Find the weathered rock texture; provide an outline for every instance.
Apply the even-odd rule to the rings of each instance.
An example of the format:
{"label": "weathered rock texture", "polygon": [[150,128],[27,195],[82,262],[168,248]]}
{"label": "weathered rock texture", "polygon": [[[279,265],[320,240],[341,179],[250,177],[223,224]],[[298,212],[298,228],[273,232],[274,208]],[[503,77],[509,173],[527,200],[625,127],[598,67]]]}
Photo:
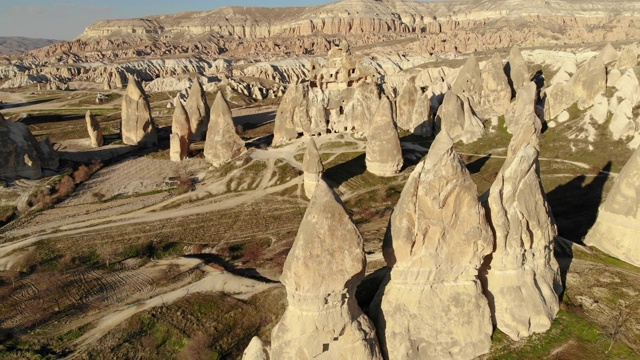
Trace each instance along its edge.
{"label": "weathered rock texture", "polygon": [[363,249],[363,240],[338,197],[324,182],[320,181],[303,218],[297,236],[284,264],[281,280],[287,291],[288,306],[280,321],[273,329],[271,339],[271,358],[283,360],[314,359],[351,359],[374,360],[381,359],[380,352],[374,326],[358,306],[355,297],[356,288],[365,275],[366,258]]}
{"label": "weathered rock texture", "polygon": [[631,46],[626,46],[621,49],[621,51],[616,63],[616,68],[622,70],[635,67],[638,63],[638,54],[635,48]]}
{"label": "weathered rock texture", "polygon": [[515,100],[510,106],[509,110],[505,115],[505,125],[510,133],[517,134],[517,129],[523,124],[527,124],[533,122],[538,122],[534,118],[536,114],[535,110],[537,97],[536,86],[534,82],[529,82],[528,84],[520,88]]}
{"label": "weathered rock texture", "polygon": [[530,121],[521,125],[515,132],[508,149],[507,159],[489,192],[488,203],[492,228],[496,239],[495,250],[485,263],[481,272],[481,279],[494,316],[494,321],[500,330],[515,340],[548,330],[559,309],[558,295],[562,290],[558,266],[553,254],[553,242],[558,233],[540,181],[538,157],[538,141],[541,125],[537,117],[530,117]]}
{"label": "weathered rock texture", "polygon": [[204,151],[204,155],[207,161],[216,167],[238,156],[246,150],[244,142],[237,134],[235,128],[230,108],[223,95],[222,92],[218,92],[211,109],[209,125],[207,133]]}
{"label": "weathered rock texture", "polygon": [[596,247],[610,255],[636,266],[640,266],[640,181],[640,147],[633,154],[616,179],[614,184],[605,201],[600,207],[597,219],[584,240],[585,244]]}
{"label": "weathered rock texture", "polygon": [[505,114],[509,106],[512,97],[511,90],[508,79],[504,72],[504,65],[499,54],[495,54],[490,60],[486,62],[481,72],[482,87],[481,92],[480,103],[477,107],[477,111],[480,116],[485,119],[492,116],[499,116]]}
{"label": "weathered rock texture", "polygon": [[95,116],[88,110],[85,116],[85,119],[88,133],[90,138],[90,142],[92,147],[98,147],[103,146],[104,142],[102,133],[100,125],[97,120]]}
{"label": "weathered rock texture", "polygon": [[321,179],[323,171],[324,170],[320,154],[313,137],[309,137],[307,144],[307,148],[305,152],[303,160],[304,182],[305,195],[310,199],[314,192],[316,185]]}
{"label": "weathered rock texture", "polygon": [[384,281],[374,301],[375,317],[382,350],[387,359],[472,359],[490,350],[492,330],[490,310],[478,279],[478,272],[484,257],[492,252],[493,238],[483,208],[478,201],[476,188],[464,164],[453,149],[453,141],[444,130],[436,137],[426,157],[416,168],[407,182],[393,213],[385,238],[383,247],[385,260],[391,268],[390,274]]}
{"label": "weathered rock texture", "polygon": [[391,103],[387,97],[383,96],[379,103],[373,118],[367,141],[366,154],[366,166],[368,171],[376,175],[385,177],[397,174],[401,169],[403,165],[403,159],[401,146],[397,130],[394,125],[392,107]]}
{"label": "weathered rock texture", "polygon": [[462,141],[466,143],[474,142],[484,134],[484,126],[482,121],[476,116],[471,107],[469,99],[463,99],[450,90],[445,94],[443,103],[439,108],[435,120],[435,125],[436,131],[444,130],[452,137],[454,141]]}
{"label": "weathered rock texture", "polygon": [[529,82],[530,82],[530,75],[528,67],[524,59],[520,50],[517,46],[513,46],[510,51],[507,64],[505,68],[505,71],[510,81],[514,94],[523,86]]}
{"label": "weathered rock texture", "polygon": [[0,178],[9,180],[22,177],[25,178],[36,179],[42,177],[42,168],[55,169],[58,165],[58,158],[48,139],[38,142],[32,134],[27,126],[19,122],[15,122],[5,119],[0,113]]}
{"label": "weathered rock texture", "polygon": [[309,82],[294,85],[290,85],[283,97],[280,105],[277,111],[274,128],[274,144],[280,144],[295,139],[300,132],[309,135],[313,134],[315,135],[327,133],[327,124],[325,116],[325,104],[326,100],[321,90],[316,88],[310,88]]}
{"label": "weathered rock texture", "polygon": [[575,103],[576,97],[571,85],[567,82],[560,82],[551,86],[545,90],[546,97],[545,106],[545,119],[550,120],[556,118],[561,113]]}
{"label": "weathered rock texture", "polygon": [[267,346],[262,342],[260,338],[254,336],[247,347],[243,353],[242,360],[269,360],[269,352]]}
{"label": "weathered rock texture", "polygon": [[152,118],[149,102],[143,89],[139,81],[130,74],[127,87],[122,100],[122,110],[121,133],[124,144],[138,146],[147,147],[154,146],[158,143],[156,126]]}
{"label": "weathered rock texture", "polygon": [[461,69],[451,90],[453,92],[461,98],[468,98],[470,101],[473,107],[477,107],[480,103],[480,98],[483,88],[483,81],[479,65],[474,55],[472,53],[468,58],[464,65]]}
{"label": "weathered rock texture", "polygon": [[619,58],[619,54],[611,44],[612,43],[607,43],[603,48],[598,55],[598,57],[602,60],[605,65],[608,65],[615,62]]}
{"label": "weathered rock texture", "polygon": [[574,74],[569,82],[573,90],[574,96],[578,103],[578,107],[581,109],[585,109],[593,105],[595,98],[606,90],[606,84],[607,80],[606,75],[606,69],[603,62],[599,57],[595,56],[579,67],[576,73]]}
{"label": "weathered rock texture", "polygon": [[191,134],[190,120],[184,107],[180,101],[178,100],[174,110],[172,122],[172,132],[170,136],[170,160],[178,162],[187,158],[189,151],[189,145]]}
{"label": "weathered rock texture", "polygon": [[185,105],[186,110],[190,124],[190,130],[193,141],[201,141],[205,139],[208,126],[209,116],[209,107],[206,98],[206,93],[197,77],[193,79],[193,80],[190,92]]}

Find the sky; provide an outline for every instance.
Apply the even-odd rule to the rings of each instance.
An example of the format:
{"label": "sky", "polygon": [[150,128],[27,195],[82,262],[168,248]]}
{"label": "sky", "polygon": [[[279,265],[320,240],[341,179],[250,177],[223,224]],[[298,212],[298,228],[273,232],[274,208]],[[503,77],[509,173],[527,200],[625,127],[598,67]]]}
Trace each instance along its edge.
{"label": "sky", "polygon": [[87,26],[98,20],[144,17],[149,15],[178,13],[183,11],[208,10],[230,5],[241,6],[305,6],[331,2],[336,0],[165,0],[0,0],[0,36],[19,36],[63,40],[70,40],[81,34]]}

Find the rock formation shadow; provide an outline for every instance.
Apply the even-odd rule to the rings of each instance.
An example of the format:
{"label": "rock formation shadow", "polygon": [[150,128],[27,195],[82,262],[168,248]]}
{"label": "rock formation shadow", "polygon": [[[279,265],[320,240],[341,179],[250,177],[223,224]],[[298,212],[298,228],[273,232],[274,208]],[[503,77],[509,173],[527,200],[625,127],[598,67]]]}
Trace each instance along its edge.
{"label": "rock formation shadow", "polygon": [[581,175],[547,193],[547,200],[555,218],[558,229],[559,236],[572,241],[582,244],[583,239],[596,220],[599,207],[602,201],[604,187],[609,177],[608,173],[611,169],[612,163],[609,161],[593,180],[589,183],[585,184],[587,178],[585,175]]}
{"label": "rock formation shadow", "polygon": [[61,115],[63,114],[57,115],[50,114],[46,115],[30,115],[18,121],[28,126],[33,125],[37,125],[47,123],[56,123],[69,121],[80,120],[84,120],[85,116],[77,114],[69,115]]}
{"label": "rock formation shadow", "polygon": [[184,255],[188,258],[193,258],[201,260],[206,264],[214,264],[222,268],[226,271],[235,275],[253,279],[261,282],[268,283],[279,283],[276,281],[274,281],[259,274],[255,268],[238,268],[233,264],[225,260],[217,254],[201,253],[203,254],[198,254]]}
{"label": "rock formation shadow", "polygon": [[492,155],[491,153],[487,154],[487,155],[467,164],[466,166],[469,171],[471,174],[475,174],[481,171],[482,167],[491,159]]}
{"label": "rock formation shadow", "polygon": [[559,236],[557,236],[554,242],[554,255],[559,266],[562,286],[563,286],[563,290],[561,294],[559,294],[559,299],[561,302],[566,291],[566,281],[567,275],[571,265],[573,258],[573,251],[572,247],[578,245],[570,241]]}
{"label": "rock formation shadow", "polygon": [[4,103],[0,105],[0,109],[12,109],[29,106],[36,105],[40,104],[55,101],[60,99],[58,98],[52,98],[48,99],[45,99],[30,101],[25,102],[21,103],[17,103],[13,104],[9,103]]}
{"label": "rock formation shadow", "polygon": [[336,188],[340,187],[344,183],[354,177],[364,174],[366,170],[365,155],[364,153],[354,158],[341,164],[337,165],[325,170],[323,178],[331,187]]}

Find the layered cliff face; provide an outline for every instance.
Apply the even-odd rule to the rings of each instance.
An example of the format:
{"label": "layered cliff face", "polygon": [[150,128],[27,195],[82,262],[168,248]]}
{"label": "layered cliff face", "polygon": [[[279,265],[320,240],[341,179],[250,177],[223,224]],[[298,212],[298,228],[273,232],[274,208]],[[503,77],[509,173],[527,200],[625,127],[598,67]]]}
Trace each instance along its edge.
{"label": "layered cliff face", "polygon": [[423,37],[421,47],[430,52],[455,51],[463,52],[507,47],[517,43],[540,45],[622,40],[640,37],[640,29],[631,25],[640,15],[640,3],[628,0],[613,0],[588,3],[572,0],[524,1],[520,0],[482,1],[418,2],[394,0],[344,0],[339,2],[312,7],[268,8],[246,7],[226,7],[210,11],[181,13],[173,15],[151,16],[141,19],[113,20],[100,21],[91,25],[74,41],[56,44],[29,53],[39,59],[73,60],[72,54],[87,62],[109,58],[195,53],[211,56],[223,55],[234,58],[296,54],[300,55],[323,53],[329,49],[326,38],[347,36],[355,46],[408,37]]}

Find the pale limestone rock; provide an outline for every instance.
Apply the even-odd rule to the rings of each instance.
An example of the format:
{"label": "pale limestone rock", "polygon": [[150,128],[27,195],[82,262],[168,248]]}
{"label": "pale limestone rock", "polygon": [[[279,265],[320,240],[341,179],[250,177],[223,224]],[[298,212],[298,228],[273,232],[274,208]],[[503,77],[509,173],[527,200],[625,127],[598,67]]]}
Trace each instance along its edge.
{"label": "pale limestone rock", "polygon": [[122,100],[122,111],[121,132],[123,144],[146,147],[156,146],[158,142],[156,126],[152,118],[149,102],[140,83],[133,75],[130,75],[125,94]]}
{"label": "pale limestone rock", "polygon": [[558,115],[557,119],[556,119],[558,123],[563,123],[569,120],[570,119],[570,115],[566,110],[564,111]]}
{"label": "pale limestone rock", "polygon": [[170,137],[170,160],[177,162],[184,160],[188,157],[189,149],[189,144],[191,136],[191,128],[190,119],[185,108],[180,101],[178,101],[173,114],[172,123],[172,133]]}
{"label": "pale limestone rock", "polygon": [[283,98],[276,114],[274,129],[274,143],[276,145],[285,143],[296,138],[299,132],[308,135],[319,135],[327,132],[327,124],[325,111],[327,99],[320,88],[310,88],[309,82],[294,85],[290,85]]}
{"label": "pale limestone rock", "polygon": [[461,98],[468,98],[474,108],[479,106],[483,87],[483,78],[477,60],[473,54],[468,57],[468,58],[458,75],[455,82],[450,90]]}
{"label": "pale limestone rock", "polygon": [[624,99],[617,107],[613,114],[612,119],[609,125],[609,129],[614,140],[623,139],[633,135],[636,130],[636,125],[633,118],[633,107],[631,103],[628,99]]}
{"label": "pale limestone rock", "polygon": [[218,92],[211,109],[209,125],[205,142],[204,155],[207,161],[215,167],[217,167],[230,160],[237,157],[246,150],[244,142],[237,134],[235,128],[230,108],[223,95],[222,92]]}
{"label": "pale limestone rock", "polygon": [[578,103],[578,107],[583,110],[593,105],[596,96],[606,91],[606,69],[604,64],[601,59],[596,56],[584,63],[572,77],[569,83],[572,87],[575,98]]}
{"label": "pale limestone rock", "polygon": [[287,291],[288,306],[279,322],[272,330],[270,358],[281,360],[316,359],[336,359],[379,360],[381,356],[374,326],[358,306],[355,296],[356,288],[365,276],[366,259],[363,249],[363,240],[339,198],[327,184],[320,180],[303,218],[297,236],[284,264],[281,280]]}
{"label": "pale limestone rock", "polygon": [[545,119],[550,120],[556,118],[561,113],[575,103],[576,97],[570,84],[566,82],[562,83],[558,83],[551,86],[545,90],[546,97],[545,104]]}
{"label": "pale limestone rock", "polygon": [[300,111],[299,109],[303,106],[305,93],[305,84],[291,84],[287,89],[278,108],[276,115],[274,127],[274,138],[273,142],[275,145],[282,144],[297,138],[298,130],[294,123],[294,117],[295,113]]}
{"label": "pale limestone rock", "polygon": [[426,92],[419,95],[414,108],[410,130],[411,130],[413,134],[425,137],[432,136],[434,132],[434,118],[433,109],[431,105],[429,93]]}
{"label": "pale limestone rock", "polygon": [[185,108],[190,124],[190,131],[192,138],[191,140],[198,141],[203,141],[206,137],[206,132],[208,128],[208,122],[210,117],[208,104],[206,98],[206,93],[197,77],[193,79],[191,89],[185,104]]}
{"label": "pale limestone rock", "polygon": [[90,142],[92,147],[99,147],[103,146],[104,142],[102,133],[100,125],[97,120],[95,116],[94,116],[89,109],[85,115],[85,119],[88,133],[90,138]]}
{"label": "pale limestone rock", "polygon": [[608,113],[608,101],[606,97],[602,93],[595,98],[594,105],[588,112],[588,116],[594,120],[599,124],[603,124],[606,121]]}
{"label": "pale limestone rock", "polygon": [[437,113],[435,123],[436,132],[443,130],[447,132],[455,141],[462,141],[466,143],[474,142],[484,134],[484,126],[481,120],[474,114],[468,99],[462,99],[457,95],[451,91],[445,94],[444,100]]}
{"label": "pale limestone rock", "polygon": [[605,65],[608,65],[614,63],[619,58],[619,54],[611,44],[612,43],[607,43],[600,52],[597,56],[602,60]]}
{"label": "pale limestone rock", "polygon": [[39,144],[26,125],[22,123],[6,120],[0,113],[0,178],[5,179],[13,179],[21,177],[32,179],[37,179],[42,177],[41,161],[38,152]]}
{"label": "pale limestone rock", "polygon": [[634,67],[638,65],[638,54],[636,50],[633,46],[626,46],[621,49],[620,55],[617,61],[616,66],[617,69],[622,70]]}
{"label": "pale limestone rock", "polygon": [[561,64],[556,74],[549,81],[549,85],[553,85],[559,83],[568,82],[573,74],[577,71],[577,66],[575,60],[571,59],[568,59]]}
{"label": "pale limestone rock", "polygon": [[640,84],[636,75],[633,69],[629,68],[630,69],[625,70],[623,75],[615,82],[614,86],[618,91],[623,98],[629,100],[634,108],[640,101]]}
{"label": "pale limestone rock", "polygon": [[548,330],[559,309],[558,295],[562,290],[558,265],[553,255],[553,244],[557,232],[539,176],[538,144],[541,125],[538,117],[531,117],[529,122],[522,124],[510,142],[506,160],[489,192],[488,201],[491,223],[496,238],[495,251],[485,262],[480,274],[484,289],[493,312],[496,325],[500,330],[515,340]]}
{"label": "pale limestone rock", "polygon": [[609,70],[607,76],[607,87],[611,87],[615,86],[616,82],[622,77],[622,74],[620,70],[614,68],[614,69]]}
{"label": "pale limestone rock", "polygon": [[536,116],[535,105],[536,107],[537,93],[535,83],[529,82],[527,85],[523,86],[517,94],[514,102],[510,106],[509,110],[505,115],[505,125],[510,133],[517,134],[517,130],[521,124],[531,122],[531,116]]}
{"label": "pale limestone rock", "polygon": [[511,99],[511,89],[507,78],[504,72],[504,65],[500,56],[496,53],[490,60],[486,62],[482,70],[482,93],[479,106],[477,111],[482,118],[488,118],[494,116],[504,115],[509,107]]}
{"label": "pale limestone rock", "polygon": [[366,153],[366,167],[368,171],[378,176],[386,177],[395,175],[400,171],[403,165],[403,160],[402,151],[398,134],[394,124],[391,103],[387,97],[383,96],[379,103],[374,115],[367,140]]}
{"label": "pale limestone rock", "polygon": [[636,266],[640,266],[640,218],[640,178],[640,147],[633,154],[616,179],[614,184],[606,199],[599,209],[598,216],[594,225],[590,230],[584,240],[585,244],[596,247],[612,256]]}
{"label": "pale limestone rock", "polygon": [[375,110],[380,99],[378,88],[376,84],[372,82],[365,82],[355,88],[354,94],[351,100],[345,108],[344,113],[345,120],[352,132],[360,136],[367,136],[370,125],[370,122],[373,117]]}
{"label": "pale limestone rock", "polygon": [[103,84],[103,90],[111,90],[111,85],[109,81],[109,79],[108,77],[104,79]]}
{"label": "pale limestone rock", "polygon": [[409,178],[392,215],[383,245],[384,257],[391,269],[378,292],[372,306],[383,353],[387,359],[471,359],[488,352],[491,344],[492,327],[490,310],[478,279],[478,271],[485,256],[492,252],[493,238],[482,207],[477,198],[477,189],[464,164],[453,149],[453,141],[443,130],[437,136],[424,160],[419,164]]}
{"label": "pale limestone rock", "polygon": [[511,85],[516,95],[520,88],[530,82],[530,75],[528,67],[524,59],[520,50],[517,46],[513,46],[510,51],[508,58],[508,62],[506,68],[506,73],[511,82]]}
{"label": "pale limestone rock", "polygon": [[415,81],[416,77],[410,77],[406,82],[396,99],[396,111],[397,115],[396,118],[397,126],[402,129],[409,130],[413,130],[414,126],[413,121],[413,117],[414,111],[417,101],[419,91],[416,87]]}
{"label": "pale limestone rock", "polygon": [[256,336],[254,336],[247,347],[243,353],[242,360],[268,360],[270,359],[268,347]]}
{"label": "pale limestone rock", "polygon": [[309,137],[307,144],[307,148],[304,155],[303,159],[304,185],[305,195],[310,199],[314,192],[317,184],[321,179],[324,169],[318,148],[313,137]]}

